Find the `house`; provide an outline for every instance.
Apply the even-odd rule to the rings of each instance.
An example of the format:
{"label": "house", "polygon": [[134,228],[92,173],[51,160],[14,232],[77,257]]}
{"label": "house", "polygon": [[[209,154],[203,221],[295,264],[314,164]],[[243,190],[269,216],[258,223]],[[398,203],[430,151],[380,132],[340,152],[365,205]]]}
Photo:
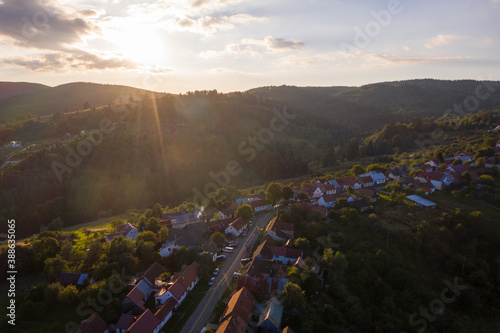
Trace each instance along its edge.
{"label": "house", "polygon": [[158,326],[157,325],[158,330],[157,332],[163,327],[168,320],[172,317],[173,311],[178,305],[178,302],[173,298],[169,298],[158,310],[155,314],[156,317],[159,321],[160,322]]}
{"label": "house", "polygon": [[221,318],[221,322],[219,327],[215,333],[245,333],[246,331],[255,300],[250,291],[243,287],[232,296],[224,313]]}
{"label": "house", "polygon": [[353,188],[354,189],[358,189],[362,187],[362,185],[357,181],[355,177],[345,177],[337,180],[337,183],[342,186],[343,191],[344,190],[349,186]]}
{"label": "house", "polygon": [[239,207],[238,203],[237,203],[234,201],[224,210],[223,215],[224,213],[224,218],[235,218],[237,208]]}
{"label": "house", "polygon": [[110,241],[115,237],[122,235],[123,237],[135,240],[136,237],[140,232],[136,227],[129,223],[126,224],[118,227],[116,232],[114,233],[109,234],[106,236],[106,240]]}
{"label": "house", "polygon": [[247,226],[247,222],[243,217],[239,217],[231,223],[229,225],[225,230],[226,235],[230,234],[236,237],[240,236],[246,228]]}
{"label": "house", "polygon": [[82,286],[87,282],[88,274],[81,273],[77,273],[61,272],[59,276],[59,282],[63,285],[71,285]]}
{"label": "house", "polygon": [[322,184],[318,183],[314,183],[316,184],[304,184],[303,188],[302,186],[302,191],[306,193],[309,197],[310,198],[318,198],[322,196],[323,195],[323,191],[321,189]]}
{"label": "house", "polygon": [[348,204],[351,208],[355,208],[359,210],[361,212],[363,212],[369,209],[369,205],[363,200],[354,200],[356,201],[348,202]]}
{"label": "house", "polygon": [[255,200],[250,203],[252,209],[255,214],[261,212],[265,211],[269,211],[272,207],[272,205],[265,200],[259,199],[261,200]]}
{"label": "house", "polygon": [[407,173],[405,169],[403,168],[394,167],[390,167],[389,169],[389,173],[388,178],[393,179],[391,180],[396,180],[402,177],[407,175]]}
{"label": "house", "polygon": [[270,259],[261,259],[255,258],[245,266],[242,275],[238,281],[238,288],[244,287],[257,295],[267,296],[268,295],[278,295],[284,290],[284,286],[290,281],[287,278],[287,266],[276,263]]}
{"label": "house", "polygon": [[156,333],[160,330],[159,326],[161,321],[155,316],[151,310],[147,309],[144,313],[140,315],[137,319],[124,333]]}
{"label": "house", "polygon": [[329,195],[324,195],[319,199],[317,203],[320,206],[329,207],[335,207],[336,201],[338,197],[337,195],[333,194],[327,194]]}
{"label": "house", "polygon": [[229,218],[225,219],[216,221],[208,222],[206,224],[208,228],[209,233],[219,232],[223,232],[228,228],[230,223],[234,221],[234,218]]}
{"label": "house", "polygon": [[78,327],[71,331],[71,333],[108,333],[109,331],[108,325],[106,323],[99,315],[98,313],[94,313],[86,320],[81,323]]}
{"label": "house", "polygon": [[374,202],[378,201],[379,197],[377,194],[377,191],[372,187],[370,188],[362,188],[355,191],[355,194],[361,198],[365,198],[370,202]]}
{"label": "house", "polygon": [[203,240],[203,236],[204,232],[200,229],[196,228],[195,226],[203,227],[204,229],[208,231],[208,226],[204,223],[194,223],[189,226],[183,229],[173,229],[169,230],[167,241],[174,241],[177,239],[182,238],[179,244],[180,246],[193,247],[199,247]]}
{"label": "house", "polygon": [[168,241],[163,244],[160,250],[160,253],[161,257],[169,257],[174,251],[182,246],[184,246],[185,242],[184,236],[183,238],[182,236],[172,241]]}
{"label": "house", "polygon": [[320,178],[316,179],[316,183],[323,184],[321,185],[326,185],[328,184],[328,180],[324,178],[318,179]]}
{"label": "house", "polygon": [[192,223],[200,222],[200,221],[194,214],[184,211],[182,212],[168,213],[162,214],[161,220],[166,221],[170,221],[173,229],[181,229]]}
{"label": "house", "polygon": [[460,164],[455,164],[457,165],[451,165],[447,167],[447,170],[453,173],[460,175],[464,172],[468,170],[467,169],[464,165]]}
{"label": "house", "polygon": [[177,304],[176,303],[175,308],[182,303],[186,296],[188,292],[192,290],[199,280],[199,265],[197,262],[193,262],[190,266],[183,265],[180,272],[176,272],[171,278],[169,283],[165,286],[158,290],[155,295],[155,301],[157,305],[164,304],[172,297],[176,300]]}
{"label": "house", "polygon": [[202,251],[205,252],[209,253],[211,256],[213,261],[216,261],[217,257],[217,253],[219,249],[217,247],[211,240],[208,240],[203,243],[201,247]]}
{"label": "house", "polygon": [[417,179],[415,182],[415,186],[419,189],[423,189],[426,196],[427,195],[434,193],[436,189],[431,183],[427,182],[423,182]]}
{"label": "house", "polygon": [[436,206],[438,204],[431,201],[421,197],[417,195],[410,195],[406,197],[410,202],[422,208],[432,208]]}
{"label": "house", "polygon": [[282,304],[273,296],[264,306],[261,312],[258,323],[258,327],[264,331],[262,332],[279,333],[281,326],[281,322],[284,308]]}
{"label": "house", "polygon": [[271,259],[278,263],[285,265],[292,264],[299,258],[303,256],[302,250],[298,249],[294,249],[291,245],[290,239],[285,246],[273,246],[269,245],[268,248],[272,255]]}
{"label": "house", "polygon": [[269,223],[265,231],[265,234],[270,236],[273,240],[284,241],[288,239],[294,239],[294,224],[288,223],[284,221],[276,216]]}
{"label": "house", "polygon": [[374,185],[374,183],[372,178],[369,174],[368,176],[360,176],[359,179],[360,184],[361,182],[362,187],[369,187]]}
{"label": "house", "polygon": [[133,289],[127,294],[125,298],[122,302],[122,306],[126,307],[131,304],[133,306],[132,311],[134,313],[139,313],[146,310],[144,305],[146,300],[152,293],[154,289],[156,283],[156,279],[163,273],[164,269],[159,263],[155,262],[143,274],[139,273],[138,276],[138,281],[135,285]]}
{"label": "house", "polygon": [[372,177],[373,185],[378,185],[387,183],[386,182],[386,176],[381,172],[376,171],[372,171],[364,175]]}
{"label": "house", "polygon": [[187,295],[187,288],[178,280],[170,283],[158,290],[157,291],[154,296],[155,298],[155,302],[157,305],[164,304],[168,299],[173,297],[178,303],[176,307],[180,305],[183,301]]}
{"label": "house", "polygon": [[222,212],[215,208],[207,208],[205,207],[197,216],[198,219],[203,222],[207,222],[220,220],[225,218],[224,214]]}
{"label": "house", "polygon": [[124,314],[126,313],[122,314],[121,315],[118,321],[115,326],[115,332],[118,333],[123,333],[137,320],[138,316],[136,316],[129,314]]}
{"label": "house", "polygon": [[180,281],[183,286],[188,290],[186,291],[191,291],[196,285],[199,281],[199,274],[198,276],[199,268],[199,264],[196,262],[194,262],[190,265],[183,265],[180,272],[176,272],[171,279],[175,281]]}
{"label": "house", "polygon": [[335,186],[330,184],[328,184],[323,186],[323,193],[324,195],[335,194],[337,190]]}

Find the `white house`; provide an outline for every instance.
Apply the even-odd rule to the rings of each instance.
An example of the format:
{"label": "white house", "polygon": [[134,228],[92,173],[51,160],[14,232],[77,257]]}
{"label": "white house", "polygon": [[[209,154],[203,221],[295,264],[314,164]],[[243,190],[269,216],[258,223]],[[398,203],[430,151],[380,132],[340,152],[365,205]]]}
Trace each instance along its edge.
{"label": "white house", "polygon": [[253,208],[254,213],[257,213],[270,210],[272,207],[272,205],[265,200],[255,200],[250,203],[252,210]]}
{"label": "white house", "polygon": [[371,171],[371,172],[366,175],[368,175],[372,178],[373,182],[373,185],[377,185],[386,183],[386,177],[383,173],[374,171]]}
{"label": "white house", "polygon": [[126,238],[130,239],[135,240],[136,236],[140,233],[138,229],[136,227],[129,223],[125,225],[120,226],[117,228],[117,232],[109,234],[106,237],[107,240],[110,241],[115,237],[121,235]]}
{"label": "white house", "polygon": [[181,244],[181,239],[182,237],[179,238],[173,241],[168,241],[162,245],[162,247],[160,250],[160,255],[163,257],[167,257],[171,255],[175,250],[181,247],[180,242]]}
{"label": "white house", "polygon": [[336,188],[335,186],[331,184],[328,184],[324,186],[323,189],[325,195],[334,194],[336,193]]}
{"label": "white house", "polygon": [[240,236],[246,228],[247,226],[247,222],[243,217],[239,217],[231,223],[229,225],[225,230],[225,235],[230,234],[236,237]]}
{"label": "white house", "polygon": [[320,206],[329,207],[335,207],[337,196],[336,196],[332,194],[322,196],[318,201],[318,205]]}
{"label": "white house", "polygon": [[162,288],[156,292],[155,296],[155,300],[157,305],[164,304],[168,299],[173,297],[178,303],[175,307],[178,307],[186,297],[188,291],[182,284],[179,280],[176,281]]}

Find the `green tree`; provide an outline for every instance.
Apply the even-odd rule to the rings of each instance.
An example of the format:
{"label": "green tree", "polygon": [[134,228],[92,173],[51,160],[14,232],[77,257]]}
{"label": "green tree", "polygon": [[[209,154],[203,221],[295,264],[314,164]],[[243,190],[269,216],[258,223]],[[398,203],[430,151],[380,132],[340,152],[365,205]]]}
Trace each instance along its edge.
{"label": "green tree", "polygon": [[158,240],[155,233],[151,231],[145,231],[137,235],[135,239],[136,243],[143,242],[150,242],[154,244],[155,244],[159,241]]}
{"label": "green tree", "polygon": [[274,205],[282,198],[282,192],[281,185],[278,183],[271,183],[267,186],[266,191],[266,197],[267,201]]}
{"label": "green tree", "polygon": [[156,234],[160,230],[161,226],[158,219],[155,217],[150,217],[147,222],[146,224],[146,228],[144,229],[151,231]]}
{"label": "green tree", "polygon": [[64,271],[68,271],[68,267],[67,262],[60,257],[60,255],[56,255],[56,257],[52,258],[47,258],[45,261],[44,273],[48,280],[51,281],[56,281],[59,277],[60,273]]}
{"label": "green tree", "polygon": [[361,165],[357,164],[358,165],[354,165],[350,171],[352,175],[358,176],[365,173],[366,172],[364,168]]}
{"label": "green tree", "polygon": [[84,267],[88,269],[92,267],[98,260],[101,255],[102,251],[102,243],[97,240],[91,243],[86,255],[84,262]]}
{"label": "green tree", "polygon": [[438,169],[440,170],[444,170],[448,168],[448,165],[444,163],[443,163],[439,165]]}
{"label": "green tree", "polygon": [[165,226],[163,226],[160,230],[159,236],[161,244],[167,241],[169,233],[169,229]]}
{"label": "green tree", "polygon": [[31,246],[32,250],[36,268],[41,269],[44,265],[46,259],[54,257],[58,254],[60,248],[57,240],[51,237],[45,237],[38,240],[32,241]]}
{"label": "green tree", "polygon": [[51,231],[60,230],[64,227],[64,223],[60,217],[55,218],[52,222],[48,224],[48,230],[53,230]]}
{"label": "green tree", "polygon": [[283,301],[284,308],[288,311],[292,311],[296,310],[300,311],[304,309],[306,304],[305,292],[301,290],[300,286],[292,282],[288,282],[284,287],[282,294],[284,298],[284,303]]}
{"label": "green tree", "polygon": [[290,200],[294,195],[294,191],[288,186],[284,186],[282,189],[282,196],[284,200]]}
{"label": "green tree", "polygon": [[335,166],[337,163],[337,158],[336,154],[335,147],[331,146],[333,147],[328,148],[328,149],[323,155],[321,161],[323,166],[329,167],[330,166]]}
{"label": "green tree", "polygon": [[246,220],[249,220],[253,218],[254,214],[252,209],[250,205],[246,204],[243,204],[238,207],[236,211],[236,217],[242,217]]}
{"label": "green tree", "polygon": [[344,254],[339,251],[335,252],[330,248],[324,250],[323,258],[328,265],[330,270],[333,274],[335,279],[341,279],[344,273],[348,266],[348,262]]}
{"label": "green tree", "polygon": [[113,258],[117,258],[127,253],[134,253],[135,248],[135,244],[133,240],[126,238],[121,235],[114,237],[111,242],[108,251],[108,259],[109,257]]}
{"label": "green tree", "polygon": [[212,241],[219,249],[222,248],[226,241],[225,235],[223,233],[219,232],[215,232],[210,236]]}
{"label": "green tree", "polygon": [[162,213],[163,215],[163,210],[162,206],[158,203],[157,203],[153,206],[152,211],[152,216],[157,218],[160,219],[161,219]]}
{"label": "green tree", "polygon": [[116,231],[119,226],[125,225],[126,221],[121,218],[118,218],[111,221],[110,224],[114,231]]}
{"label": "green tree", "polygon": [[70,305],[75,304],[78,302],[78,297],[79,293],[77,288],[73,285],[69,285],[62,289],[60,291],[57,297],[58,301],[66,305]]}
{"label": "green tree", "polygon": [[304,238],[297,238],[296,240],[295,238],[294,245],[295,247],[300,249],[305,250],[310,248],[310,242],[308,239]]}
{"label": "green tree", "polygon": [[493,177],[489,175],[483,175],[479,176],[479,181],[481,184],[490,185],[490,186],[493,185],[494,181]]}
{"label": "green tree", "polygon": [[153,263],[156,261],[158,254],[156,250],[155,252],[155,245],[153,242],[147,241],[139,241],[136,249],[136,253],[135,253],[140,262],[144,267],[148,267]]}
{"label": "green tree", "polygon": [[476,167],[480,168],[484,168],[485,166],[485,161],[484,157],[481,157],[477,159],[476,163]]}
{"label": "green tree", "polygon": [[354,138],[349,140],[346,153],[346,156],[349,161],[353,161],[358,159],[359,155],[359,145],[357,139]]}
{"label": "green tree", "polygon": [[71,241],[66,239],[62,242],[61,247],[60,254],[62,259],[67,260],[69,260],[73,247]]}

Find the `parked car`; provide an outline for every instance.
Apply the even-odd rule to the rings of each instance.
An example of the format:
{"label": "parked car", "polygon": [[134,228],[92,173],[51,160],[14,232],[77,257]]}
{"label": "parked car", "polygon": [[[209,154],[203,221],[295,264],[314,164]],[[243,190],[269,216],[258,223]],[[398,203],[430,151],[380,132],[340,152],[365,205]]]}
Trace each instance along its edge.
{"label": "parked car", "polygon": [[212,277],[209,282],[208,285],[210,285],[210,286],[214,284],[215,280],[215,277]]}
{"label": "parked car", "polygon": [[213,275],[217,275],[219,273],[220,269],[219,268],[215,268],[214,273],[213,271]]}
{"label": "parked car", "polygon": [[229,247],[235,248],[238,247],[238,243],[236,243],[230,242],[229,245]]}
{"label": "parked car", "polygon": [[217,257],[217,259],[224,260],[228,259],[227,258],[225,255],[221,255]]}
{"label": "parked car", "polygon": [[246,263],[251,262],[252,259],[250,258],[245,258],[241,259],[242,264],[243,263]]}
{"label": "parked car", "polygon": [[233,278],[238,279],[241,277],[241,273],[235,272],[233,274]]}
{"label": "parked car", "polygon": [[223,250],[223,252],[233,253],[234,252],[234,248],[232,247],[224,247]]}
{"label": "parked car", "polygon": [[245,230],[242,235],[243,235],[244,238],[247,234]]}

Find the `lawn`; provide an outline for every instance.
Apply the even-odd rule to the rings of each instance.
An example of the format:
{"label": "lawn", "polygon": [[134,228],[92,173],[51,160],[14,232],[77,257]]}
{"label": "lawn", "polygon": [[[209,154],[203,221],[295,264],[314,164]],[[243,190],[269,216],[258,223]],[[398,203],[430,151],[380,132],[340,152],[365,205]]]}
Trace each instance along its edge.
{"label": "lawn", "polygon": [[122,215],[118,215],[93,221],[75,225],[63,228],[63,231],[76,231],[81,230],[85,228],[92,229],[111,229],[111,227],[110,222],[115,219],[117,218],[121,218],[125,220],[127,219],[127,215],[123,214]]}

